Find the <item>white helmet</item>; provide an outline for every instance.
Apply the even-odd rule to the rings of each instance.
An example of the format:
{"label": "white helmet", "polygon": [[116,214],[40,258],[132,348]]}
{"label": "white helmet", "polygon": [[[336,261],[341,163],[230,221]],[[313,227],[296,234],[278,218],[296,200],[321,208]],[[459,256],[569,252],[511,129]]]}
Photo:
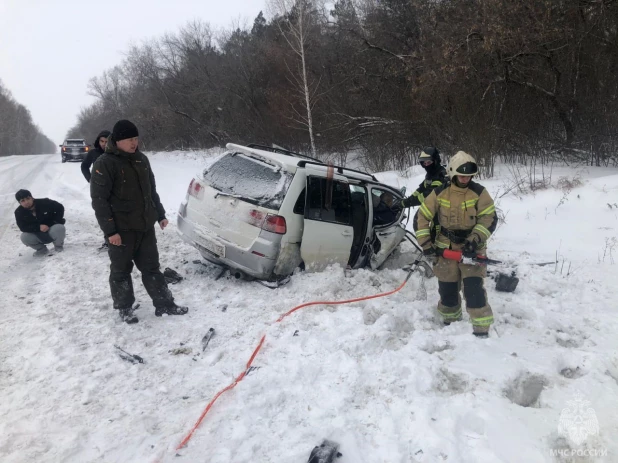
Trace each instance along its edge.
{"label": "white helmet", "polygon": [[475,176],[478,172],[478,166],[474,158],[470,155],[463,151],[458,151],[450,160],[448,167],[448,172],[450,179],[457,175],[464,176]]}

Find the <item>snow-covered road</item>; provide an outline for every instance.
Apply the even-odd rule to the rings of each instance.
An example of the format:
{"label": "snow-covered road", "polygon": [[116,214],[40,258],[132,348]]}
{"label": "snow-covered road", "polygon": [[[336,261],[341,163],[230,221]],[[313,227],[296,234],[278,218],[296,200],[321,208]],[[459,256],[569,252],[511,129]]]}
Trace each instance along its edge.
{"label": "snow-covered road", "polygon": [[[108,295],[108,255],[96,251],[103,239],[89,203],[88,188],[77,163],[61,164],[59,155],[0,158],[0,440],[1,462],[135,462],[174,461],[221,463],[234,462],[306,462],[312,447],[326,437],[341,443],[341,463],[470,462],[618,462],[618,301],[616,251],[605,244],[618,236],[618,218],[612,204],[618,200],[618,172],[591,168],[582,173],[585,184],[568,194],[553,188],[519,198],[508,194],[497,203],[507,217],[490,246],[491,257],[517,263],[521,281],[515,293],[498,293],[488,279],[488,297],[498,319],[490,340],[474,339],[467,321],[443,328],[435,313],[437,282],[413,277],[405,288],[394,296],[349,305],[307,308],[276,325],[276,317],[298,304],[317,299],[338,300],[395,289],[405,277],[403,270],[357,271],[347,278],[338,267],[319,274],[297,274],[286,287],[270,290],[258,284],[225,279],[215,280],[218,268],[200,263],[197,252],[180,241],[173,227],[157,232],[162,266],[177,269],[186,279],[171,288],[178,301],[191,307],[188,316],[157,318],[136,272],[134,276],[140,323],[130,326],[119,322]],[[36,197],[49,197],[65,204],[67,223],[66,251],[38,260],[21,244],[13,216],[15,190],[29,188]],[[152,154],[150,158],[162,200],[172,221],[192,175],[205,163],[203,154]],[[263,333],[267,341],[253,364],[259,368],[217,402],[187,447],[178,452],[174,450],[213,395],[241,372]],[[576,423],[575,429],[589,431],[579,443],[559,425],[595,416],[599,430]],[[386,172],[379,177],[389,183],[414,189],[420,180]],[[134,365],[119,359],[114,344],[145,359],[146,363]],[[217,332],[203,354],[200,340],[212,326]],[[483,182],[493,194],[501,188],[505,178]],[[538,267],[529,264],[553,259],[558,251],[561,264]],[[564,176],[577,173],[565,168]]]}

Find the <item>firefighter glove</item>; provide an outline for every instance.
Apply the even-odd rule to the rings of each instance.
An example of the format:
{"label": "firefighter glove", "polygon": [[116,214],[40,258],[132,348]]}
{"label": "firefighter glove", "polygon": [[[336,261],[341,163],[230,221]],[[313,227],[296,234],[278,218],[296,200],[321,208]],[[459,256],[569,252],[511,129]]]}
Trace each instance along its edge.
{"label": "firefighter glove", "polygon": [[471,240],[467,240],[464,246],[463,251],[463,257],[470,258],[475,258],[477,255],[478,242],[476,240],[472,239]]}

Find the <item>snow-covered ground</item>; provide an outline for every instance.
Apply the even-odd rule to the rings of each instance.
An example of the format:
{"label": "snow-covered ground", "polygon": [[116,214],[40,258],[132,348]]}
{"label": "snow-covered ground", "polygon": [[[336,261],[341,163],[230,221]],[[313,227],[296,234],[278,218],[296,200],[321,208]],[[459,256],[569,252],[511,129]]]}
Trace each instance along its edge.
{"label": "snow-covered ground", "polygon": [[[61,164],[59,155],[0,158],[0,379],[0,461],[5,462],[306,462],[312,448],[326,438],[341,443],[339,463],[470,462],[618,462],[618,304],[617,300],[618,170],[554,168],[552,178],[580,176],[584,184],[567,192],[555,187],[524,195],[504,194],[511,177],[506,166],[486,185],[506,218],[490,244],[490,257],[516,264],[520,283],[515,293],[496,293],[492,279],[485,282],[497,322],[489,340],[474,339],[467,320],[443,328],[435,312],[437,281],[414,276],[401,291],[389,297],[347,305],[308,307],[275,324],[277,317],[298,304],[315,300],[340,300],[392,290],[406,278],[404,270],[356,271],[348,278],[339,267],[321,273],[295,275],[289,284],[274,291],[252,282],[216,278],[218,268],[200,263],[200,254],[180,241],[173,227],[157,231],[162,266],[177,269],[186,279],[171,288],[178,301],[191,307],[187,316],[157,318],[136,271],[134,275],[140,322],[136,326],[121,323],[111,305],[108,284],[108,256],[96,250],[103,240],[89,202],[88,187],[76,163]],[[60,200],[66,208],[67,243],[63,254],[37,259],[20,243],[12,212],[17,205],[13,195],[18,188],[29,188],[35,196]],[[194,172],[200,170],[207,155],[199,153],[150,155],[161,198],[172,220]],[[211,398],[241,372],[263,333],[267,341],[252,365],[259,367],[216,403],[185,449],[175,450]],[[379,174],[383,181],[412,191],[422,179],[417,169],[408,179],[394,172]],[[145,364],[131,364],[118,357],[114,344],[145,359]],[[574,430],[589,430],[580,439],[559,427],[581,417]],[[201,340],[211,326],[217,331],[203,354]],[[558,265],[533,266],[556,258]]]}

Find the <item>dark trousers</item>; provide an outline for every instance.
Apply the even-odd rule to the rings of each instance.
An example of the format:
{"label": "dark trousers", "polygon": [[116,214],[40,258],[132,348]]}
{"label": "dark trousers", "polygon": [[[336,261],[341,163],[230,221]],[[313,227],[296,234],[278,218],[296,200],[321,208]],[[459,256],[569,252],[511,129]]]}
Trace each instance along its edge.
{"label": "dark trousers", "polygon": [[114,306],[115,309],[123,309],[131,307],[135,301],[133,286],[131,275],[134,262],[142,276],[142,281],[156,308],[168,308],[174,306],[174,299],[160,270],[159,258],[154,227],[145,232],[127,231],[119,231],[122,241],[121,247],[109,244],[108,253],[111,261],[109,282]]}

